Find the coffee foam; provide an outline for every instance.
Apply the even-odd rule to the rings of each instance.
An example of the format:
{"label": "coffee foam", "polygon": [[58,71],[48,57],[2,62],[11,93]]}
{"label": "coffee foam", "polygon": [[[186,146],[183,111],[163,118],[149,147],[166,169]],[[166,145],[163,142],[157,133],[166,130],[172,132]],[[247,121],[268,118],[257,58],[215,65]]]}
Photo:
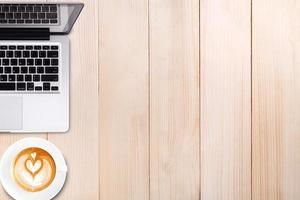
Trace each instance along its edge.
{"label": "coffee foam", "polygon": [[19,187],[29,192],[37,192],[43,190],[49,186],[55,178],[56,172],[56,167],[55,162],[50,154],[46,151],[40,148],[32,147],[25,149],[18,154],[15,159],[12,167],[13,172],[12,174],[13,178]]}

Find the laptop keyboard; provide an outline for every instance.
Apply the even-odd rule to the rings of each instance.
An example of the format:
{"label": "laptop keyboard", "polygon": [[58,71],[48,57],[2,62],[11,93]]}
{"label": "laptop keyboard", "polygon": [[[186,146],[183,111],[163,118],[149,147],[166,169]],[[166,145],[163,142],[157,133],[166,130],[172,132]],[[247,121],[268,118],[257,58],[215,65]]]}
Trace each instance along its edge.
{"label": "laptop keyboard", "polygon": [[58,22],[58,5],[54,4],[0,4],[0,25],[7,24],[57,24]]}
{"label": "laptop keyboard", "polygon": [[60,46],[56,44],[44,45],[35,44],[33,45],[4,45],[0,44],[0,92],[2,91],[35,92],[59,92],[59,58]]}

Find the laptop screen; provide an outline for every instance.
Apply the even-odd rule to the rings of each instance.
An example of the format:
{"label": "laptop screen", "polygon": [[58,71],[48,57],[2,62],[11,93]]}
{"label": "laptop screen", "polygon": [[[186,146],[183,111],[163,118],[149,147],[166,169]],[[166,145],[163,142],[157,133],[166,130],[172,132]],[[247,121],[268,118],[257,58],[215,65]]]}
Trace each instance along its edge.
{"label": "laptop screen", "polygon": [[56,34],[68,34],[71,30],[81,11],[84,5],[82,3],[58,4],[8,4],[2,3],[0,6],[0,27],[17,28],[49,28],[51,33]]}

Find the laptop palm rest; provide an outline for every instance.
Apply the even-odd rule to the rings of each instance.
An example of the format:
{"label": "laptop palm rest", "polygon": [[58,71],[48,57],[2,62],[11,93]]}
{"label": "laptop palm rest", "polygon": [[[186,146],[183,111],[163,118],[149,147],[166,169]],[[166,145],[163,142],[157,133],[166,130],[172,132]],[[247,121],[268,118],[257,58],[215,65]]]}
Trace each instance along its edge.
{"label": "laptop palm rest", "polygon": [[23,127],[23,98],[21,97],[15,97],[3,96],[5,97],[0,97],[0,131],[3,130],[21,130]]}

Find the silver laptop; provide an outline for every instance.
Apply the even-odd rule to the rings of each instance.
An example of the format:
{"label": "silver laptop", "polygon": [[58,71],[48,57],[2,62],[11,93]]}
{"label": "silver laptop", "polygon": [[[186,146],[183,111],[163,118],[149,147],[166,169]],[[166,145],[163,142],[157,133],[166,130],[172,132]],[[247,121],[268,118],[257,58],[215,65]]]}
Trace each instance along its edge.
{"label": "silver laptop", "polygon": [[0,132],[66,132],[69,128],[69,41],[67,36],[80,13],[83,7],[82,3],[64,4],[42,4],[24,3],[20,4],[12,3],[0,3]]}

